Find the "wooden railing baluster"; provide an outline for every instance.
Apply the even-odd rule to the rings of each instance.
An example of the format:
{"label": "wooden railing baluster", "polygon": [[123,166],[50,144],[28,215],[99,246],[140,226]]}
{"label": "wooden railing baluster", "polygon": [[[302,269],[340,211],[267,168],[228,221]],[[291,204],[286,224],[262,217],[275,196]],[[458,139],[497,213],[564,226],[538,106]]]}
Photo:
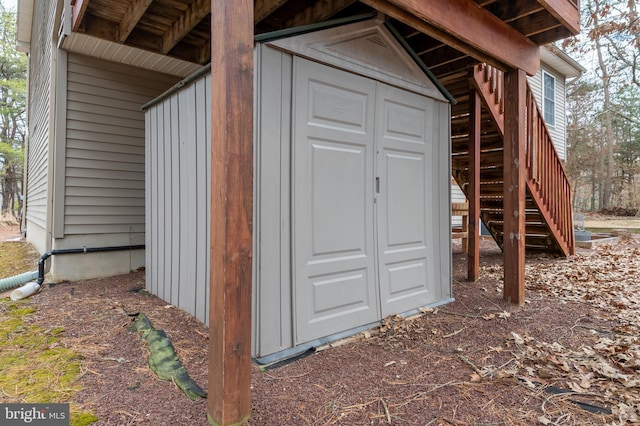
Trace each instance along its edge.
{"label": "wooden railing baluster", "polygon": [[[564,255],[574,254],[574,239],[571,200],[572,189],[563,164],[558,155],[536,100],[528,84],[527,88],[526,113],[526,159],[525,163],[527,187],[530,193],[559,248]],[[487,64],[482,64],[475,67],[474,81],[494,119],[503,135],[504,111],[504,77],[501,71]],[[491,101],[495,105],[488,105]]]}

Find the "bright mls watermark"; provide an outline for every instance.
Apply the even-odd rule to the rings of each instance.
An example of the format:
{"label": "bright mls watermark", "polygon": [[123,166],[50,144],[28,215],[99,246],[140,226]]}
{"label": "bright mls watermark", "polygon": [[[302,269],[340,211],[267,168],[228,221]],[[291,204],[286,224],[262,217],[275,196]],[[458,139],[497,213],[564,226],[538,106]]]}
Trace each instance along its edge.
{"label": "bright mls watermark", "polygon": [[0,404],[0,425],[4,426],[25,425],[58,426],[69,426],[69,404]]}

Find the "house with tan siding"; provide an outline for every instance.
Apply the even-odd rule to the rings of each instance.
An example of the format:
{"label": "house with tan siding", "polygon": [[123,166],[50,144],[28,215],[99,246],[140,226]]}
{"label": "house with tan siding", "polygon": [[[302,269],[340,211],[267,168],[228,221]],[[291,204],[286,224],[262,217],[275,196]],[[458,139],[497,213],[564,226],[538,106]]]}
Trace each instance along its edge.
{"label": "house with tan siding", "polygon": [[[52,250],[92,247],[139,245],[145,243],[145,119],[140,107],[181,79],[181,75],[174,75],[127,64],[134,61],[124,52],[114,53],[130,59],[119,61],[112,56],[108,60],[87,54],[81,48],[65,49],[58,47],[66,37],[57,30],[65,25],[62,10],[56,2],[20,1],[19,6],[18,47],[29,54],[28,131],[25,180],[26,186],[24,230],[27,239],[42,253]],[[50,271],[53,281],[74,280],[125,273],[144,266],[144,251],[135,251],[52,257]],[[181,72],[187,74],[195,67],[185,64]],[[97,47],[101,56],[108,54]]]}

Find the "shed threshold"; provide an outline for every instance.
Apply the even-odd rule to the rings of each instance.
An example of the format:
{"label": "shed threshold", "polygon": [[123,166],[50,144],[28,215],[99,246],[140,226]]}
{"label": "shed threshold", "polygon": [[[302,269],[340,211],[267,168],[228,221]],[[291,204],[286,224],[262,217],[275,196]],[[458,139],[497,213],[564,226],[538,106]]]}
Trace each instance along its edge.
{"label": "shed threshold", "polygon": [[[278,352],[261,357],[253,358],[257,363],[266,368],[280,366],[306,356],[324,347],[324,349],[331,344],[339,347],[339,341],[345,339],[350,338],[365,331],[375,329],[381,325],[381,321],[377,321],[372,323],[367,324],[337,333],[295,346]],[[406,318],[421,313],[421,310],[433,308],[454,302],[455,298],[449,298],[443,300],[398,314]]]}

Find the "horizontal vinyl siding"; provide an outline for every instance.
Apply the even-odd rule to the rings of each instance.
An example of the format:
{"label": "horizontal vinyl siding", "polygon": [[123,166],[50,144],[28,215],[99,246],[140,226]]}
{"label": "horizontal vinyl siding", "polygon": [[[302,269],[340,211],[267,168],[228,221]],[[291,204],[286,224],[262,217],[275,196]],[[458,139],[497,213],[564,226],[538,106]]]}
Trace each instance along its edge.
{"label": "horizontal vinyl siding", "polygon": [[64,235],[124,233],[142,233],[145,229],[144,192],[145,170],[145,155],[144,148],[145,128],[144,114],[140,109],[141,105],[158,95],[176,82],[176,77],[69,53],[67,68],[67,122],[66,141]]}
{"label": "horizontal vinyl siding", "polygon": [[[49,178],[48,161],[50,138],[49,126],[51,93],[52,51],[51,37],[53,33],[55,2],[37,2],[34,9],[32,43],[31,54],[29,58],[29,100],[28,111],[29,119],[28,128],[29,132],[28,145],[26,196],[26,219],[29,227],[36,226],[45,231],[47,226],[48,190],[48,182]],[[41,251],[45,249],[46,241],[32,241]]]}
{"label": "horizontal vinyl siding", "polygon": [[147,128],[146,155],[147,159],[146,204],[147,215],[146,230],[146,281],[148,290],[168,302],[185,310],[204,322],[208,322],[209,244],[210,144],[210,75],[200,79],[152,107],[146,112]]}
{"label": "horizontal vinyl siding", "polygon": [[[454,179],[451,179],[451,203],[463,203],[466,201],[466,197],[463,192]],[[462,216],[452,216],[451,220],[453,227],[460,227],[462,224]]]}
{"label": "horizontal vinyl siding", "polygon": [[556,110],[557,108],[556,125],[554,128],[550,129],[551,135],[559,155],[562,160],[566,160],[566,83],[564,77],[557,74],[554,74],[556,78]]}
{"label": "horizontal vinyl siding", "polygon": [[546,124],[555,147],[561,159],[565,159],[566,146],[565,133],[566,124],[565,99],[565,94],[566,90],[564,77],[555,71],[547,67],[543,64],[534,77],[529,77],[529,83],[540,110],[542,111],[543,92],[542,85],[542,73],[546,72],[554,77],[556,82],[556,91],[555,95],[556,107],[556,121],[555,126],[550,126]]}

